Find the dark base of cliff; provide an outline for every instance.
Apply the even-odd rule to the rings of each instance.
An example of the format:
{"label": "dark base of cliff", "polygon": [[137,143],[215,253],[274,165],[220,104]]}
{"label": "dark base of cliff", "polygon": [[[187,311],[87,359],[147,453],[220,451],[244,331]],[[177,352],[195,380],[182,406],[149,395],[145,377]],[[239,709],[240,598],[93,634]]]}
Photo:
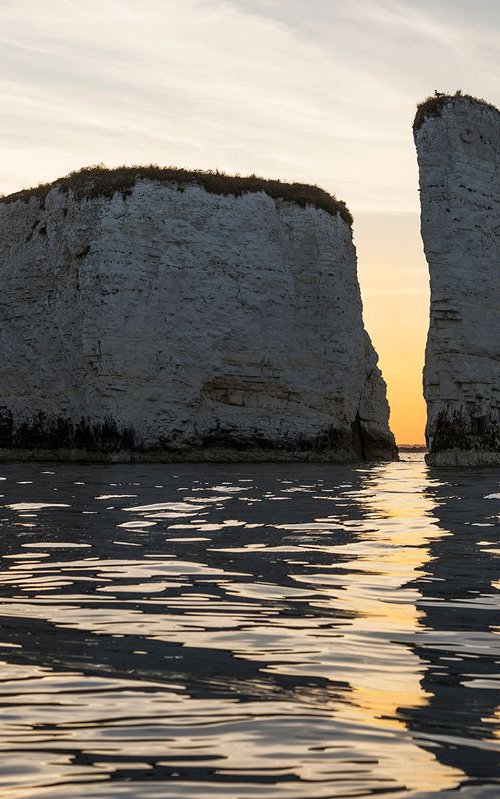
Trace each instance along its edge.
{"label": "dark base of cliff", "polygon": [[425,457],[426,462],[429,466],[442,467],[483,467],[500,466],[500,451],[477,450],[464,450],[456,448],[446,450],[442,450],[438,452],[429,452]]}
{"label": "dark base of cliff", "polygon": [[[333,450],[313,451],[251,448],[245,449],[213,448],[190,448],[171,450],[120,450],[112,452],[89,451],[78,449],[0,449],[0,462],[17,461],[77,462],[100,463],[268,463],[306,462],[315,463],[354,463],[367,462],[354,450]],[[392,461],[397,459],[392,452],[377,453],[367,460],[373,461]]]}
{"label": "dark base of cliff", "polygon": [[112,419],[94,420],[82,417],[77,423],[62,417],[49,417],[40,412],[30,419],[15,423],[12,413],[4,411],[0,416],[0,460],[36,460],[104,462],[293,462],[348,462],[394,460],[399,457],[393,438],[375,425],[356,419],[350,427],[324,429],[314,436],[298,436],[274,440],[257,433],[244,433],[236,428],[217,427],[190,439],[179,433],[168,438],[159,436],[152,446],[145,445],[133,428],[119,425]]}
{"label": "dark base of cliff", "polygon": [[486,411],[478,406],[474,408],[448,408],[440,412],[435,423],[430,448],[425,460],[428,464],[434,466],[500,466],[500,420],[497,411]]}

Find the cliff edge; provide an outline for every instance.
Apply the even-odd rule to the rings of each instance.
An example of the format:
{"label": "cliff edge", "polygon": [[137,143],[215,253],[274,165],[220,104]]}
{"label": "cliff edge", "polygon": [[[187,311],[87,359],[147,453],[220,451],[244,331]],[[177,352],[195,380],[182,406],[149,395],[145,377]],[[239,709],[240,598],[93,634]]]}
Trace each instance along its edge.
{"label": "cliff edge", "polygon": [[488,103],[458,92],[455,96],[439,95],[425,101],[418,107],[414,129],[420,177],[421,207],[421,231],[430,274],[431,304],[424,373],[424,391],[428,412],[426,435],[429,448],[428,462],[435,465],[477,465],[500,464],[500,316],[498,309],[500,284],[500,112]]}
{"label": "cliff edge", "polygon": [[0,199],[0,268],[2,277],[0,343],[2,378],[0,390],[0,457],[111,460],[325,460],[390,459],[398,456],[388,425],[388,405],[377,357],[364,328],[350,215],[345,205],[315,187],[181,170],[136,167],[111,170],[90,167],[52,184]]}

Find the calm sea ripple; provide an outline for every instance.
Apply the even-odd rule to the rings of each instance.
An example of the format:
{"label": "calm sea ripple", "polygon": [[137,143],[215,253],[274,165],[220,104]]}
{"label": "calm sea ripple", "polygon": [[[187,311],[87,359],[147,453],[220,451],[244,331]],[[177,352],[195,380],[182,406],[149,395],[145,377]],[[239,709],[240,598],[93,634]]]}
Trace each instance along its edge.
{"label": "calm sea ripple", "polygon": [[404,462],[362,468],[322,465],[121,465],[13,464],[0,466],[0,797],[211,799],[325,799],[329,797],[500,797],[500,470],[428,470],[420,456],[408,456]]}

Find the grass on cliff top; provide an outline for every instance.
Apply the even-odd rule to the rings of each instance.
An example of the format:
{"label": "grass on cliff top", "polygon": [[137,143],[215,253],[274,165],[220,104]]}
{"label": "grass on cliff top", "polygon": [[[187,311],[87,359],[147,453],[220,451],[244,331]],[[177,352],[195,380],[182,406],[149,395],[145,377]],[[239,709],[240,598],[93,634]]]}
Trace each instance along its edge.
{"label": "grass on cliff top", "polygon": [[440,117],[443,107],[451,102],[461,102],[465,101],[477,105],[481,105],[500,113],[498,109],[492,104],[482,99],[467,94],[463,94],[461,90],[457,90],[455,94],[437,93],[428,97],[423,101],[417,105],[417,109],[413,125],[413,130],[416,131],[420,129],[426,119],[433,117]]}
{"label": "grass on cliff top", "polygon": [[293,202],[303,207],[309,204],[326,211],[332,215],[339,214],[351,226],[353,219],[345,203],[316,186],[298,183],[287,183],[277,180],[269,180],[253,175],[247,177],[233,176],[217,171],[187,170],[153,165],[107,168],[100,164],[83,168],[53,182],[26,189],[7,196],[0,197],[0,203],[10,203],[18,200],[28,201],[32,196],[43,200],[51,189],[57,187],[62,191],[72,191],[77,197],[86,198],[103,196],[111,197],[117,192],[129,192],[138,180],[144,179],[166,183],[174,182],[181,186],[192,184],[200,185],[208,192],[216,194],[240,196],[245,193],[263,191],[272,198]]}

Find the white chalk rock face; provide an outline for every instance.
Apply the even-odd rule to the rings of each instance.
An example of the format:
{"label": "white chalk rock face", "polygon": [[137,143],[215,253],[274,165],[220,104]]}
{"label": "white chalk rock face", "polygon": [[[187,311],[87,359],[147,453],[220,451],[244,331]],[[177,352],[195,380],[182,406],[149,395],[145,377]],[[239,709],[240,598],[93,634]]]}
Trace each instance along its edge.
{"label": "white chalk rock face", "polygon": [[203,186],[138,178],[126,191],[87,195],[56,185],[44,197],[24,195],[0,201],[1,328],[0,449],[27,457],[93,458],[107,460],[239,460],[308,459],[342,460],[395,457],[395,444],[388,426],[388,406],[375,352],[363,328],[362,310],[350,224],[338,213],[271,198],[265,191],[252,191],[237,196],[208,192]]}
{"label": "white chalk rock face", "polygon": [[424,374],[424,392],[428,410],[427,437],[429,448],[428,462],[437,465],[500,464],[500,112],[485,103],[466,96],[457,95],[429,101],[418,108],[415,124],[415,138],[420,174],[422,236],[430,273],[431,299],[430,320]]}

